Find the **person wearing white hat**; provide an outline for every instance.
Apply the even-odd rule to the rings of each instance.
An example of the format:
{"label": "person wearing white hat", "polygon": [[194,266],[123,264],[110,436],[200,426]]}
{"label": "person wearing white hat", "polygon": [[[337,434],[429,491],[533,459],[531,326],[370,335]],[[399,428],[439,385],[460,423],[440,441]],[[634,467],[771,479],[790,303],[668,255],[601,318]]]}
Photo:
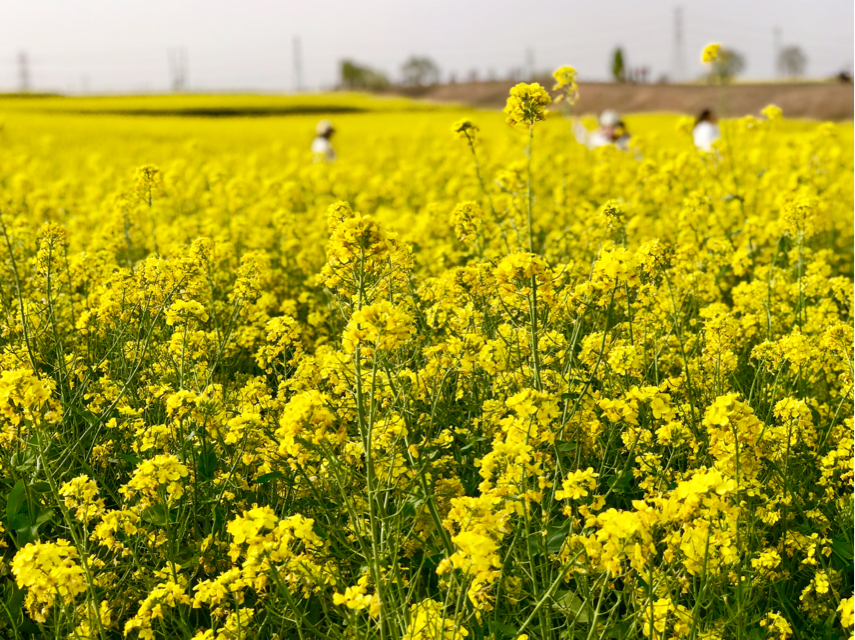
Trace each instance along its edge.
{"label": "person wearing white hat", "polygon": [[630,135],[626,130],[626,126],[622,120],[620,114],[616,111],[609,109],[601,113],[598,120],[599,127],[595,130],[589,132],[578,120],[574,126],[574,133],[578,142],[585,145],[590,149],[608,145],[613,145],[624,151],[628,150]]}
{"label": "person wearing white hat", "polygon": [[694,144],[700,150],[708,152],[713,151],[713,143],[721,137],[720,130],[712,111],[705,108],[697,118],[692,132]]}
{"label": "person wearing white hat", "polygon": [[316,136],[311,146],[314,162],[332,162],[336,160],[336,154],[331,142],[331,138],[335,131],[330,120],[325,119],[318,122],[316,126]]}

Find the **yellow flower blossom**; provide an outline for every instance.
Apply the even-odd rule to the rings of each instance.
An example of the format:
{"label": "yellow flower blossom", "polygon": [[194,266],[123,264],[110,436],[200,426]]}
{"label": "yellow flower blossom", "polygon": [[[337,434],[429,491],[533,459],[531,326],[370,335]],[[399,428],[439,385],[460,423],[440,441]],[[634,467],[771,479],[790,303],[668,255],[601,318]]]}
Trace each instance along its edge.
{"label": "yellow flower blossom", "polygon": [[83,568],[77,562],[78,554],[77,549],[64,539],[58,538],[55,542],[39,543],[29,543],[15,554],[12,564],[12,570],[19,588],[26,590],[27,594],[25,602],[28,613],[38,622],[45,622],[52,607],[58,598],[64,604],[71,604],[76,597],[87,589]]}
{"label": "yellow flower blossom", "polygon": [[721,43],[712,43],[707,45],[706,45],[702,52],[701,59],[702,63],[710,63],[715,61],[718,57],[719,51],[721,47]]}
{"label": "yellow flower blossom", "polygon": [[544,119],[546,111],[545,107],[551,103],[552,99],[543,87],[537,83],[528,84],[520,83],[510,89],[510,94],[504,111],[507,123],[512,126],[522,124],[530,126]]}

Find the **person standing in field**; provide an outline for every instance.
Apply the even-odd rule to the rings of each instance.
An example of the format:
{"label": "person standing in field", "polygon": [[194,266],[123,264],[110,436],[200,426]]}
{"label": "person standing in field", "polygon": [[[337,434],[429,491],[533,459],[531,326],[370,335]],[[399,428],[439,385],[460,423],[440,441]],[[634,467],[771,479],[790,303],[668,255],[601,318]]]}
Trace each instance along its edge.
{"label": "person standing in field", "polygon": [[323,119],[316,126],[316,136],[311,146],[314,162],[334,162],[336,159],[336,154],[331,142],[331,138],[335,131],[330,120]]}
{"label": "person standing in field", "polygon": [[708,152],[712,150],[713,143],[720,138],[720,129],[712,112],[708,109],[704,109],[696,119],[692,132],[694,143],[696,147],[700,150]]}
{"label": "person standing in field", "polygon": [[573,131],[578,142],[592,149],[608,145],[613,145],[623,151],[628,151],[630,135],[620,115],[617,111],[609,109],[601,113],[598,120],[599,127],[593,131],[588,131],[578,120],[574,125]]}

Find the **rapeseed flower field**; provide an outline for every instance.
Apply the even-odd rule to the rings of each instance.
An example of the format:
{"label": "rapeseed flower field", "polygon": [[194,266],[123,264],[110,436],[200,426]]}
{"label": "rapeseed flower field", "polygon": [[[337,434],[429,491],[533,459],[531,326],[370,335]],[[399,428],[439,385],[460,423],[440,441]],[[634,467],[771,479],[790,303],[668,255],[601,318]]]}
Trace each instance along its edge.
{"label": "rapeseed flower field", "polygon": [[[580,146],[562,112],[577,91],[572,68],[555,73],[566,100],[556,105],[540,85],[517,85],[503,114],[361,97],[223,98],[0,99],[0,514],[2,518],[0,637],[12,638],[506,640],[851,638],[853,624],[853,127],[788,121],[776,110],[722,122],[723,136],[709,153],[695,150],[686,121],[670,116],[629,117],[630,151]],[[313,162],[309,148],[318,113],[334,114],[338,162]]]}

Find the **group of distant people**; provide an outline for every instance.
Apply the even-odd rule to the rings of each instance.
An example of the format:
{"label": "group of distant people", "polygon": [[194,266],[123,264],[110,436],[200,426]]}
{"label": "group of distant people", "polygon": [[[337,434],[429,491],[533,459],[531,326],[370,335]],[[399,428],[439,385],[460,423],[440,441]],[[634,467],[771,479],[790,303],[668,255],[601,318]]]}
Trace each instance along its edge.
{"label": "group of distant people", "polygon": [[[598,127],[592,131],[587,130],[579,120],[574,121],[573,132],[576,140],[590,149],[611,145],[623,151],[628,151],[631,136],[621,116],[617,111],[609,109],[602,112],[598,119]],[[692,133],[695,146],[702,151],[711,151],[713,143],[720,138],[720,130],[715,117],[711,110],[705,108],[696,118]],[[335,130],[330,120],[323,119],[316,126],[316,136],[311,146],[314,162],[332,162],[337,159],[331,140]]]}
{"label": "group of distant people", "polygon": [[573,124],[573,132],[577,141],[591,149],[612,145],[619,149],[624,151],[628,150],[631,135],[618,112],[610,109],[602,112],[598,119],[598,127],[592,131],[587,130],[583,124],[577,118]]}
{"label": "group of distant people", "polygon": [[[598,119],[598,127],[592,131],[587,130],[579,120],[574,121],[573,130],[576,140],[590,149],[611,145],[623,151],[628,151],[631,135],[619,113],[610,109],[602,112]],[[694,144],[698,149],[711,152],[713,143],[720,138],[720,130],[715,117],[711,110],[705,109],[696,117],[692,132]]]}

